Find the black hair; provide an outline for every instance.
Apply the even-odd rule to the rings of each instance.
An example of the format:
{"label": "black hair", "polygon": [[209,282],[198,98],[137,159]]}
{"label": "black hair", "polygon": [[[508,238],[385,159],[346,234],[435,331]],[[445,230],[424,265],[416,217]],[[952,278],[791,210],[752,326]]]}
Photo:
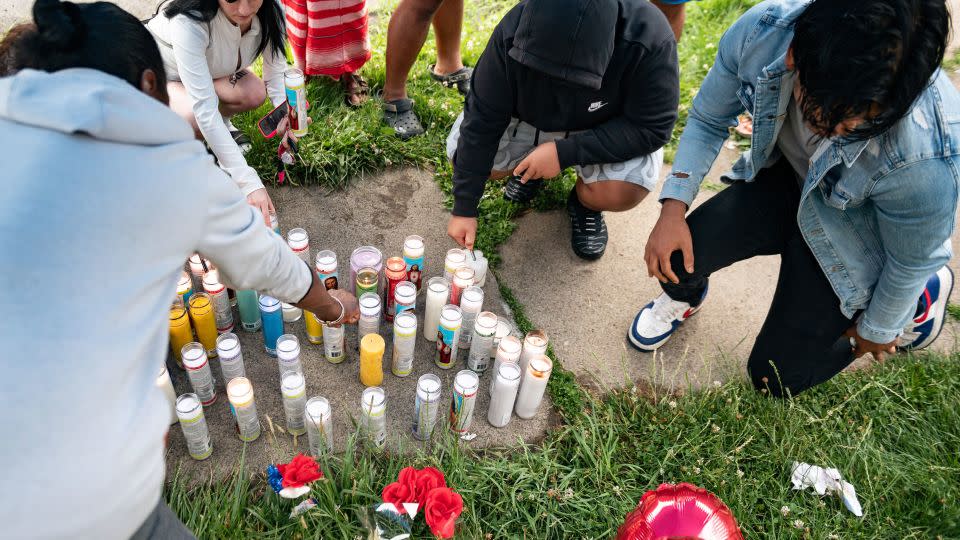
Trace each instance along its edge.
{"label": "black hair", "polygon": [[0,46],[0,76],[10,75],[22,69],[33,69],[50,72],[71,68],[92,68],[118,77],[140,89],[143,74],[148,68],[156,74],[158,87],[166,89],[166,77],[162,58],[154,38],[138,19],[112,3],[104,2],[77,4],[55,0],[37,0],[33,7],[34,23],[20,25],[6,36]]}
{"label": "black hair", "polygon": [[791,48],[802,91],[800,104],[804,118],[820,136],[828,136],[839,123],[862,114],[869,120],[844,137],[849,140],[864,140],[883,133],[907,114],[915,101],[931,82],[932,75],[939,67],[945,53],[950,24],[945,0],[815,0],[797,19]]}
{"label": "black hair", "polygon": [[[257,13],[261,28],[261,39],[255,54],[259,55],[269,49],[281,57],[285,57],[285,25],[282,12],[276,0],[264,0]],[[173,0],[163,9],[163,13],[168,19],[178,15],[183,15],[197,22],[209,22],[216,16],[220,8],[218,0]]]}

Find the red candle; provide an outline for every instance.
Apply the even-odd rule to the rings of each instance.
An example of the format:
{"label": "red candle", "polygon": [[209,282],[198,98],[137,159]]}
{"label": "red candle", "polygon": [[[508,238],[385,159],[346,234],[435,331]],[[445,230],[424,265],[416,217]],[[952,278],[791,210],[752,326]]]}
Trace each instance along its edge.
{"label": "red candle", "polygon": [[402,281],[406,281],[407,273],[406,264],[403,258],[399,257],[391,257],[386,261],[384,273],[387,279],[388,285],[386,293],[386,298],[384,316],[386,321],[393,321],[395,306],[395,290],[397,285]]}

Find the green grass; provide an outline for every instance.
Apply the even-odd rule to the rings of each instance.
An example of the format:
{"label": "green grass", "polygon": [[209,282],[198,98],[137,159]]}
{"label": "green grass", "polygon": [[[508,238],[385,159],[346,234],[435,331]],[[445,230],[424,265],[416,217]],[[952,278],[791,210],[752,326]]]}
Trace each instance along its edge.
{"label": "green grass", "polygon": [[[458,538],[481,539],[489,532],[493,538],[608,538],[643,493],[661,483],[691,482],[715,492],[733,511],[747,538],[958,538],[960,530],[960,357],[925,356],[893,360],[873,371],[844,374],[792,400],[773,400],[737,382],[682,396],[664,394],[644,395],[635,389],[612,393],[601,401],[588,400],[583,413],[535,447],[474,455],[447,439],[434,446],[433,453],[409,458],[350,446],[347,453],[325,459],[323,467],[327,481],[314,491],[321,504],[299,521],[287,518],[292,504],[273,495],[261,479],[238,474],[228,483],[188,488],[184,478],[175,477],[166,494],[171,506],[200,538],[355,538],[362,535],[360,516],[366,506],[377,502],[383,486],[394,479],[400,467],[434,465],[446,472],[449,484],[464,496],[465,510],[459,522]],[[845,510],[839,499],[792,491],[789,476],[793,460],[837,467],[855,487],[866,514],[861,520]]]}

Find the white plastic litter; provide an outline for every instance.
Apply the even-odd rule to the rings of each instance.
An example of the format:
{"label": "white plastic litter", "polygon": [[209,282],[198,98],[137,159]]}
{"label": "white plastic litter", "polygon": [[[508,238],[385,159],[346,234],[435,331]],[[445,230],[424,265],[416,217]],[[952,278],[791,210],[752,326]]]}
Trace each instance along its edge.
{"label": "white plastic litter", "polygon": [[824,468],[806,463],[793,462],[791,478],[795,490],[803,490],[807,488],[813,488],[818,495],[823,495],[827,493],[836,494],[840,497],[845,507],[859,518],[863,516],[862,507],[856,495],[854,486],[848,482],[844,481],[839,471],[834,468]]}

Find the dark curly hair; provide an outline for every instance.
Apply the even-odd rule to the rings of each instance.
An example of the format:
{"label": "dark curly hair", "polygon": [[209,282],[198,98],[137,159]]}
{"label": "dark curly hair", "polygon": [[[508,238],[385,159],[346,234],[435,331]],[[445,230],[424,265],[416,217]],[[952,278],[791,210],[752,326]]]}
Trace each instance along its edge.
{"label": "dark curly hair", "polygon": [[33,7],[34,24],[26,23],[12,29],[0,44],[0,76],[10,75],[22,69],[33,69],[50,72],[71,68],[87,68],[94,69],[119,77],[139,89],[143,74],[148,68],[155,73],[159,88],[166,88],[166,75],[161,55],[153,37],[138,19],[112,3],[102,2],[76,4],[68,1],[52,0],[37,0]]}
{"label": "dark curly hair", "polygon": [[792,53],[802,90],[801,106],[804,118],[820,136],[828,136],[842,121],[862,115],[869,119],[844,138],[851,140],[864,140],[883,133],[908,113],[913,103],[931,82],[931,77],[941,64],[946,48],[950,22],[945,0],[816,0],[797,18],[792,45]]}
{"label": "dark curly hair", "polygon": [[[283,15],[277,0],[263,0],[262,4],[257,13],[262,29],[261,39],[256,52],[258,56],[269,49],[281,57],[285,57],[286,30]],[[178,15],[182,15],[199,22],[210,22],[220,10],[218,0],[173,0],[161,10],[166,18],[172,18]]]}

